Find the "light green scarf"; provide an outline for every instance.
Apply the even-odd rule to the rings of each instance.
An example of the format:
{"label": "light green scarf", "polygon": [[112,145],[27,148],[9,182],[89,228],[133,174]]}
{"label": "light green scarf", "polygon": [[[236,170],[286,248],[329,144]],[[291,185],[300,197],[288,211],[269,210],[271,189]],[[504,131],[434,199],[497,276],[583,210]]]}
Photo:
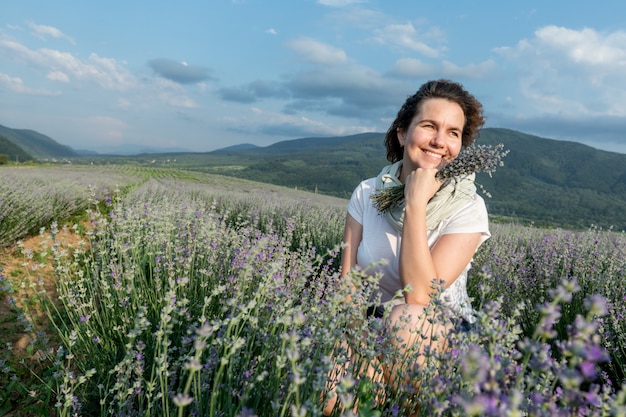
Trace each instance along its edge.
{"label": "light green scarf", "polygon": [[[427,204],[426,221],[427,230],[435,229],[441,221],[449,217],[465,206],[473,199],[476,194],[476,187],[474,183],[475,174],[471,174],[463,176],[456,177],[446,180],[442,186]],[[376,192],[402,184],[399,178],[402,166],[402,159],[390,165],[384,167],[376,179]],[[404,200],[396,208],[385,212],[386,217],[396,230],[402,232],[405,204]]]}

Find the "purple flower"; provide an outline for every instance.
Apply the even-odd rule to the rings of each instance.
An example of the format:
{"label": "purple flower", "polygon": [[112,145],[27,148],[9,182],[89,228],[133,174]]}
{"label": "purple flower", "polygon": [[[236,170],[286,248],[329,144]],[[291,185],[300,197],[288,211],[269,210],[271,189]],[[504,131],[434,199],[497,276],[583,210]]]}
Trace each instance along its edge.
{"label": "purple flower", "polygon": [[586,299],[585,300],[585,307],[589,310],[589,314],[593,316],[600,316],[598,317],[604,316],[608,314],[607,301],[605,298],[597,294],[593,294]]}
{"label": "purple flower", "polygon": [[595,379],[597,375],[594,363],[587,361],[585,361],[580,364],[580,370],[582,375],[586,378],[590,380],[594,380]]}
{"label": "purple flower", "polygon": [[609,357],[605,350],[596,345],[593,345],[587,349],[585,353],[585,360],[595,363],[604,362],[609,360]]}

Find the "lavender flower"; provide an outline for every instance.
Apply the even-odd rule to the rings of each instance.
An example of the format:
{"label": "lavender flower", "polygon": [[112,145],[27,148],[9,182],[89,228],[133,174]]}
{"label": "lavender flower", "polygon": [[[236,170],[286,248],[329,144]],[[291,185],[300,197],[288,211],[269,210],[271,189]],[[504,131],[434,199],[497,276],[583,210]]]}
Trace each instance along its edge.
{"label": "lavender flower", "polygon": [[[499,144],[495,146],[485,145],[474,145],[464,149],[460,155],[436,173],[436,179],[445,180],[452,178],[480,172],[486,172],[491,176],[498,166],[504,166],[502,160],[509,152],[509,150],[504,150],[504,144]],[[375,206],[379,212],[384,212],[393,209],[399,205],[404,198],[404,184],[399,186],[391,187],[373,194],[371,197],[374,201]]]}

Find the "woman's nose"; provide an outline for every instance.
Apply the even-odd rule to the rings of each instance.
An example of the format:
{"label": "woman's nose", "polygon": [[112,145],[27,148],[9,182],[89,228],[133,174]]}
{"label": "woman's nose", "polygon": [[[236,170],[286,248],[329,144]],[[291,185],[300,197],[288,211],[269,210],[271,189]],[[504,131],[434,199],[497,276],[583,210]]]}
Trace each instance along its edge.
{"label": "woman's nose", "polygon": [[439,147],[443,147],[445,144],[446,139],[444,134],[445,133],[440,130],[438,130],[435,134],[431,140],[431,144],[434,146]]}

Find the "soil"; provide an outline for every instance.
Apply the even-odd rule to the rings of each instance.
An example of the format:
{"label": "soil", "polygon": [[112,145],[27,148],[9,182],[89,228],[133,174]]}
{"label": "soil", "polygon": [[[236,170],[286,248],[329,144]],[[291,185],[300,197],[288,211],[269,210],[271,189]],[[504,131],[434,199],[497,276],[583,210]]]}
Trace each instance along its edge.
{"label": "soil", "polygon": [[[49,329],[50,324],[45,313],[37,300],[36,292],[44,292],[39,296],[46,296],[55,301],[57,294],[56,290],[57,276],[54,270],[52,256],[48,248],[52,245],[52,235],[48,232],[40,235],[26,238],[12,246],[0,249],[0,274],[13,283],[14,294],[0,293],[0,344],[4,348],[7,342],[12,343],[14,354],[23,358],[26,354],[28,346],[33,339],[34,332],[44,331],[53,343]],[[86,242],[76,233],[66,228],[59,231],[55,238],[56,243],[62,248],[71,251]],[[26,332],[23,325],[19,320],[20,311],[28,311],[34,322],[34,330]],[[10,300],[11,295],[15,301],[14,305]]]}
{"label": "soil", "polygon": [[[8,280],[13,291],[10,295],[6,290],[7,282],[2,282],[4,290],[0,292],[0,359],[9,360],[13,370],[19,377],[18,386],[5,388],[0,387],[0,414],[9,417],[32,417],[44,415],[56,416],[54,395],[40,388],[46,371],[46,366],[39,362],[45,352],[37,349],[40,344],[32,344],[37,333],[43,333],[48,341],[46,346],[54,351],[60,346],[59,337],[42,306],[41,299],[45,297],[53,302],[57,301],[57,284],[58,280],[50,248],[54,244],[61,251],[66,251],[70,258],[75,248],[87,249],[86,240],[77,233],[68,228],[63,228],[57,234],[53,243],[50,232],[26,238],[9,247],[0,248],[0,281]],[[26,312],[32,324],[32,329],[28,331],[20,320],[21,312]],[[6,350],[9,342],[12,350]]]}

